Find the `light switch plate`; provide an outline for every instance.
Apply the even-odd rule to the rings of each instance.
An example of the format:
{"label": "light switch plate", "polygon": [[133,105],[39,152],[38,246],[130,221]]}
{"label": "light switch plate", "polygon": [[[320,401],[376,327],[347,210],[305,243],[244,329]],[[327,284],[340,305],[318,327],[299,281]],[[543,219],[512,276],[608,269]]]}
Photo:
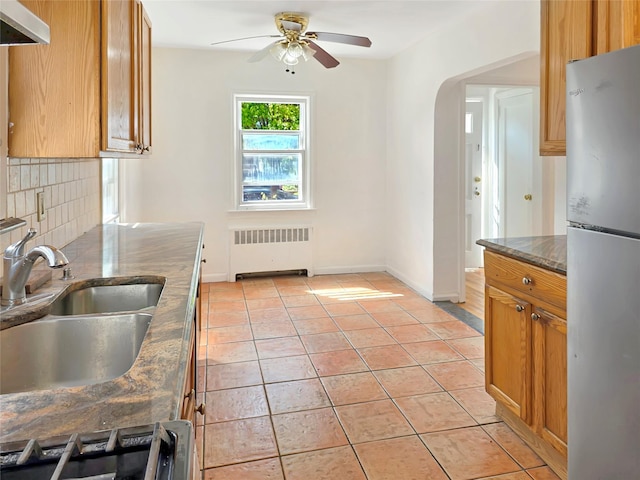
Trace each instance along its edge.
{"label": "light switch plate", "polygon": [[44,198],[44,192],[37,192],[36,197],[37,220],[39,222],[40,222],[46,218],[46,212]]}

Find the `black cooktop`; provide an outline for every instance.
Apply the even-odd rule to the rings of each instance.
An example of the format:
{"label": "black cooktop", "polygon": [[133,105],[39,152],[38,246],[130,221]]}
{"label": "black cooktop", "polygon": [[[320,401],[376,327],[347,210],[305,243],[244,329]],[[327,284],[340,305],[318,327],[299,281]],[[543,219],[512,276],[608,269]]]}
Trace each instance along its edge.
{"label": "black cooktop", "polygon": [[192,425],[185,421],[174,421],[150,425],[118,429],[42,439],[32,439],[0,445],[0,479],[5,480],[185,480],[189,478],[192,447]]}

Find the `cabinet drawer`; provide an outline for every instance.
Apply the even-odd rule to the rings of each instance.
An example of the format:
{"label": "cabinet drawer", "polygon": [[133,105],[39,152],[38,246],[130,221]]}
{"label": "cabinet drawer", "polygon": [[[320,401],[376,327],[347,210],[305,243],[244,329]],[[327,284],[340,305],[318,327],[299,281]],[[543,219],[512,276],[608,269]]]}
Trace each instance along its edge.
{"label": "cabinet drawer", "polygon": [[566,276],[562,275],[486,250],[485,255],[485,278],[487,284],[507,288],[524,296],[529,300],[535,300],[538,304],[543,303],[555,306],[563,310],[566,310]]}

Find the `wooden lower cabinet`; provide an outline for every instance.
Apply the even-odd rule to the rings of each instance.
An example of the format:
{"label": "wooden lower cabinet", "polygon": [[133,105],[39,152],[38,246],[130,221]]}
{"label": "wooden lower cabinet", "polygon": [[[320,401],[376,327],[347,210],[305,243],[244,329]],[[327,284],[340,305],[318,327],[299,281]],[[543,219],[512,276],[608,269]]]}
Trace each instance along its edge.
{"label": "wooden lower cabinet", "polygon": [[530,304],[496,288],[486,286],[485,355],[486,360],[485,373],[486,391],[495,399],[499,401],[515,415],[527,423],[531,420],[532,380],[532,338],[530,315],[531,308]]}
{"label": "wooden lower cabinet", "polygon": [[567,439],[567,345],[566,298],[566,277],[490,251],[485,251],[485,356],[486,360],[485,371],[486,390],[497,402],[496,413],[522,437],[560,477],[566,479]]}
{"label": "wooden lower cabinet", "polygon": [[533,401],[536,406],[533,422],[537,434],[552,445],[558,452],[566,458],[567,454],[567,321],[563,318],[553,314],[537,306],[533,312],[535,320],[533,326],[533,368],[535,380],[534,384]]}
{"label": "wooden lower cabinet", "polygon": [[197,398],[196,397],[196,360],[195,343],[196,331],[192,329],[189,348],[190,359],[188,369],[185,376],[185,381],[183,391],[183,397],[181,411],[181,419],[190,421],[194,427],[196,422],[195,415],[196,412],[195,407]]}

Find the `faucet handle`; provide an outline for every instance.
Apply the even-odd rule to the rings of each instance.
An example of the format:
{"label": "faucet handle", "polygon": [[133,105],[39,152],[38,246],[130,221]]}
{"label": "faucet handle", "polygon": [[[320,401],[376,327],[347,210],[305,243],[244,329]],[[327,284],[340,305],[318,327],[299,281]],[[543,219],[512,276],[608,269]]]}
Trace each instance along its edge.
{"label": "faucet handle", "polygon": [[13,244],[8,247],[5,251],[4,256],[8,258],[14,257],[19,257],[24,255],[24,248],[27,242],[31,239],[36,236],[37,232],[36,228],[29,228],[24,238]]}

